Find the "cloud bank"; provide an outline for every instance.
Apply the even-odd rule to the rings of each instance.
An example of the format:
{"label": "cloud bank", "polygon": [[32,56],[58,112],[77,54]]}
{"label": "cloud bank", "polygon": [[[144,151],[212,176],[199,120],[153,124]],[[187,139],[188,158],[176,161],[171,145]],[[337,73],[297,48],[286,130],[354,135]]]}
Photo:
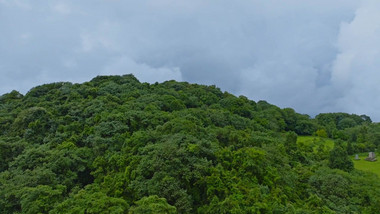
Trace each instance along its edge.
{"label": "cloud bank", "polygon": [[380,85],[376,83],[380,76],[380,62],[379,58],[380,44],[380,2],[373,0],[362,0],[311,1],[289,0],[284,1],[270,0],[235,1],[219,0],[195,0],[191,1],[173,0],[146,0],[136,1],[100,0],[84,1],[0,0],[0,76],[0,94],[16,89],[24,93],[37,84],[59,81],[84,82],[97,75],[134,73],[141,81],[158,82],[172,79],[204,84],[214,84],[237,95],[242,94],[254,100],[265,100],[282,107],[291,107],[300,112],[313,115],[317,113],[341,111],[369,115],[375,120],[380,121]]}

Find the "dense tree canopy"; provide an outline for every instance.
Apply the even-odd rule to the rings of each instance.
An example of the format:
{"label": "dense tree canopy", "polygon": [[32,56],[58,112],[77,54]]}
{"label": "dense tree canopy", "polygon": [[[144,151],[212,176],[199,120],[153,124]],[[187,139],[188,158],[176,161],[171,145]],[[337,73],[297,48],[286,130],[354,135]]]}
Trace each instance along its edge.
{"label": "dense tree canopy", "polygon": [[[237,97],[216,87],[170,81],[155,84],[141,83],[132,75],[118,76],[99,76],[84,84],[55,83],[38,86],[30,90],[25,96],[15,91],[0,96],[0,213],[359,213],[375,213],[379,211],[380,197],[380,185],[376,176],[353,169],[352,163],[347,153],[372,151],[380,146],[380,126],[372,122],[368,116],[339,113],[319,114],[314,120],[307,115],[299,114],[290,108],[281,109],[264,101],[254,102],[243,96]],[[337,143],[331,151],[297,144],[297,135],[314,135],[336,139]]]}

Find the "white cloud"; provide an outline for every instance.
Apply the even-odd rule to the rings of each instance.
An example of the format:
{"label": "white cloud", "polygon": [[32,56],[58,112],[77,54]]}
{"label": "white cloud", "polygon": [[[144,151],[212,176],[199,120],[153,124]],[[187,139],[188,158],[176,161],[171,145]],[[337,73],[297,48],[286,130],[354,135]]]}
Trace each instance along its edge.
{"label": "white cloud", "polygon": [[380,120],[380,88],[378,82],[380,78],[380,15],[378,12],[380,8],[380,2],[376,1],[366,1],[356,12],[355,17],[351,22],[342,24],[339,36],[338,45],[340,52],[335,61],[332,73],[332,78],[333,84],[344,94],[337,100],[337,108],[350,112],[360,113],[372,115],[375,120]]}
{"label": "white cloud", "polygon": [[0,27],[3,31],[0,35],[0,73],[4,78],[0,79],[0,93],[6,93],[13,88],[24,92],[42,81],[70,81],[79,82],[90,79],[99,74],[118,74],[133,73],[143,81],[152,82],[173,79],[208,84],[212,84],[236,94],[244,94],[255,100],[264,99],[282,107],[293,107],[299,112],[313,114],[321,112],[342,111],[367,114],[380,121],[380,105],[378,79],[380,45],[379,40],[379,3],[374,0],[338,0],[334,1],[266,0],[241,1],[213,0],[176,1],[172,0],[110,1],[69,0],[65,1],[52,0],[49,4],[41,0],[10,1],[0,0],[2,4],[0,16]]}
{"label": "white cloud", "polygon": [[131,73],[135,75],[140,81],[145,82],[153,83],[158,82],[162,82],[168,80],[173,80],[182,81],[181,73],[178,67],[171,68],[163,67],[157,68],[153,68],[143,63],[137,63],[133,60],[126,56],[122,56],[112,60],[111,64],[110,64],[105,67],[101,73],[103,75],[116,75],[114,74],[122,75],[127,73]]}
{"label": "white cloud", "polygon": [[16,7],[20,8],[24,10],[28,10],[32,9],[32,7],[29,3],[29,1],[15,0],[0,0],[0,3],[6,6]]}
{"label": "white cloud", "polygon": [[58,4],[53,5],[52,9],[53,11],[63,15],[67,15],[71,13],[72,11],[70,7],[66,4],[62,3],[58,3]]}
{"label": "white cloud", "polygon": [[63,59],[62,62],[63,66],[69,69],[73,69],[78,67],[78,64],[76,60],[71,58],[66,58],[68,59]]}
{"label": "white cloud", "polygon": [[[119,27],[117,23],[112,23],[105,21],[95,25],[95,29],[91,29],[81,30],[84,31],[80,34],[81,42],[81,46],[82,44],[81,50],[85,52],[89,52],[93,51],[97,49],[103,49],[109,51],[115,51],[119,50],[118,43],[118,39],[113,38],[120,33],[118,29],[119,29]],[[94,27],[93,25],[89,28]]]}
{"label": "white cloud", "polygon": [[30,42],[30,41],[32,38],[32,34],[30,33],[22,33],[19,37],[19,38],[22,44],[23,42],[24,44]]}

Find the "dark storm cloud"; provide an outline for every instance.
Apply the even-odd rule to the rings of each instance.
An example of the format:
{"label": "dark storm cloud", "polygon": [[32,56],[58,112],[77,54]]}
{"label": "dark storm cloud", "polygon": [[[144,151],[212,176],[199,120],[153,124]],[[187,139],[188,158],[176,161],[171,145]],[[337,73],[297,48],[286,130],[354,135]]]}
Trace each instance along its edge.
{"label": "dark storm cloud", "polygon": [[119,1],[115,0],[75,1],[47,1],[38,0],[30,1],[0,0],[0,70],[1,78],[0,93],[6,93],[15,88],[24,93],[35,85],[55,81],[67,81],[82,82],[100,74],[117,74],[134,73],[140,80],[151,82],[173,79],[206,84],[215,84],[238,95],[243,94],[255,100],[263,99],[282,107],[291,107],[300,112],[311,114],[328,111],[345,111],[355,113],[366,113],[376,119],[380,119],[377,79],[380,64],[377,60],[380,40],[378,9],[380,5],[375,1],[336,0],[308,1],[293,0],[281,1],[269,0],[237,1],[195,0],[191,1],[171,0]]}

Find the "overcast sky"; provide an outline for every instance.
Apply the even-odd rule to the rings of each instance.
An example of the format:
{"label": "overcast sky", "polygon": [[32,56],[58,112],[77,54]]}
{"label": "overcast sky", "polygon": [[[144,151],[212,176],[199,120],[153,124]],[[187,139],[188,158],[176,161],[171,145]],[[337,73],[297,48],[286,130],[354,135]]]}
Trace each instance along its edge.
{"label": "overcast sky", "polygon": [[140,0],[68,0],[64,1],[28,0],[0,0],[0,95],[15,89],[25,94],[30,88],[40,84],[61,81],[81,82],[88,81],[98,75],[118,75],[132,73],[143,82],[160,82],[171,79],[203,84],[213,84],[236,95],[244,95],[256,101],[265,100],[281,107],[292,107],[298,112],[314,115],[321,112],[344,112],[369,115],[375,122],[380,120],[380,0],[323,0],[315,1],[293,0]]}

